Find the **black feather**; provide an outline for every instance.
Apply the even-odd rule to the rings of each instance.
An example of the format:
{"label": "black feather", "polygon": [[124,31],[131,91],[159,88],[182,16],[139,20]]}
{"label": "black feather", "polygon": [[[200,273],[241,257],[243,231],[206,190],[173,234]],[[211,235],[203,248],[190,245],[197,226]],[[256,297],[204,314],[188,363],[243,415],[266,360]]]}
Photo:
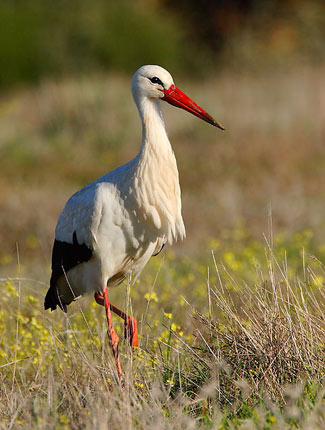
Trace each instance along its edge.
{"label": "black feather", "polygon": [[158,251],[159,252],[157,252],[151,256],[154,256],[152,257],[156,256],[161,252],[164,247],[166,243],[164,242],[161,247]]}
{"label": "black feather", "polygon": [[62,303],[58,293],[56,285],[59,278],[74,267],[84,262],[89,261],[92,256],[93,251],[84,244],[79,244],[77,238],[76,231],[74,231],[72,244],[70,243],[59,241],[55,239],[52,254],[52,273],[50,281],[50,287],[46,295],[44,305],[45,309],[55,310],[57,306],[66,312],[66,303]]}

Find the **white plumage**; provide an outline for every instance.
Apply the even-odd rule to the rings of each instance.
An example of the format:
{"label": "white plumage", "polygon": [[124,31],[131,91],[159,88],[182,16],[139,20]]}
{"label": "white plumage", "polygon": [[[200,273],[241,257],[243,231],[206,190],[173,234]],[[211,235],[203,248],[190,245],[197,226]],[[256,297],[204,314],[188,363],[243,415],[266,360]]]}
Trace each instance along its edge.
{"label": "white plumage", "polygon": [[[56,229],[52,260],[52,270],[51,285],[45,299],[45,307],[53,310],[58,306],[65,310],[67,305],[76,297],[87,292],[94,292],[98,303],[103,304],[98,296],[108,291],[106,287],[117,285],[130,273],[138,275],[153,254],[157,254],[166,242],[172,244],[176,239],[185,239],[185,229],[181,212],[181,194],[176,159],[167,135],[160,105],[160,99],[186,110],[215,126],[224,128],[176,87],[170,74],[160,66],[148,65],[140,68],[135,74],[132,80],[132,94],[141,118],[143,136],[140,151],[134,159],[80,190],[71,197],[60,215]],[[109,306],[127,321],[127,315],[108,303],[108,295],[105,304],[109,326],[110,342],[116,344],[115,357],[117,361],[119,377],[121,370],[118,360],[117,341],[110,325]]]}

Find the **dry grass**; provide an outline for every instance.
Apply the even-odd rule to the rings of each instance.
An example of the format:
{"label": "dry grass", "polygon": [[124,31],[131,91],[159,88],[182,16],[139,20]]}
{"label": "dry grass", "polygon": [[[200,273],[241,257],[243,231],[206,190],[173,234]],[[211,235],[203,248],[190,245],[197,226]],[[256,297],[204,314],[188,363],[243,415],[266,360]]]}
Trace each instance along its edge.
{"label": "dry grass", "polygon": [[[150,429],[198,428],[229,429],[321,429],[325,428],[324,405],[324,268],[321,262],[325,260],[324,235],[324,123],[325,107],[323,69],[294,69],[286,75],[236,76],[223,73],[200,84],[175,82],[226,125],[228,131],[220,133],[185,114],[168,107],[164,109],[170,137],[178,159],[183,191],[184,213],[189,240],[176,248],[176,257],[168,254],[153,259],[131,291],[132,306],[140,324],[141,346],[134,354],[121,342],[122,363],[126,374],[127,390],[123,395],[117,387],[103,312],[87,298],[72,305],[67,318],[59,311],[51,314],[42,310],[42,300],[48,284],[51,246],[55,223],[65,201],[74,190],[129,159],[136,153],[141,138],[138,118],[129,93],[129,80],[118,76],[88,78],[61,82],[44,82],[40,87],[9,95],[0,102],[0,149],[1,163],[0,186],[0,286],[0,429]],[[273,209],[273,229],[280,233],[266,243],[255,239],[271,229],[267,217],[270,205]],[[121,306],[126,291],[121,286],[111,293],[113,302]],[[214,250],[214,261],[208,257],[210,247]]]}
{"label": "dry grass", "polygon": [[286,385],[299,383],[302,387],[304,383],[324,385],[325,373],[325,348],[324,344],[325,332],[325,297],[323,289],[313,287],[312,278],[317,276],[312,271],[302,280],[291,280],[285,268],[281,268],[273,255],[269,261],[270,269],[268,278],[260,281],[259,286],[240,286],[234,280],[231,274],[224,268],[228,281],[235,286],[235,294],[220,277],[220,284],[209,289],[214,304],[213,311],[218,318],[209,318],[199,313],[195,314],[205,328],[205,358],[220,367],[217,377],[221,403],[237,401],[240,391],[246,388],[246,398],[257,398],[266,394],[274,401],[285,403]]}
{"label": "dry grass", "polygon": [[[171,298],[164,296],[171,286],[162,273],[157,273],[157,266],[147,269],[157,279],[144,277],[137,286],[136,291],[152,291],[140,299],[131,290],[132,302],[140,323],[140,348],[133,353],[122,340],[121,347],[122,361],[126,377],[126,390],[123,394],[118,387],[114,364],[108,344],[104,313],[93,303],[79,301],[69,309],[69,314],[44,312],[38,299],[27,293],[45,290],[45,286],[26,280],[2,281],[1,332],[2,348],[0,428],[21,429],[150,429],[154,422],[157,429],[192,428],[245,429],[322,429],[325,423],[324,407],[325,325],[324,289],[322,284],[323,266],[315,259],[304,259],[300,277],[292,276],[290,261],[278,261],[271,245],[265,248],[265,263],[256,267],[255,282],[248,284],[240,280],[237,273],[218,260],[211,265],[205,295],[201,300],[188,292],[187,296],[194,306],[177,305],[175,314],[160,311],[169,306]],[[172,288],[188,288],[196,269],[189,265],[175,271]],[[173,272],[173,260],[169,260],[165,271]]]}

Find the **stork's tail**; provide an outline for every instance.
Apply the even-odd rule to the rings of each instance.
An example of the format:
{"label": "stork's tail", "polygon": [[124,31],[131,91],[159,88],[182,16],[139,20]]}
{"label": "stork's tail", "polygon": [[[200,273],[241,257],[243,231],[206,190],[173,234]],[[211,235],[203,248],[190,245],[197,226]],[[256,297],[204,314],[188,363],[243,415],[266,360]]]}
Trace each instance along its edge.
{"label": "stork's tail", "polygon": [[45,310],[46,310],[50,308],[52,312],[54,310],[59,306],[66,314],[67,310],[67,305],[62,303],[62,302],[58,294],[58,291],[55,285],[51,282],[51,284],[45,298],[44,305]]}

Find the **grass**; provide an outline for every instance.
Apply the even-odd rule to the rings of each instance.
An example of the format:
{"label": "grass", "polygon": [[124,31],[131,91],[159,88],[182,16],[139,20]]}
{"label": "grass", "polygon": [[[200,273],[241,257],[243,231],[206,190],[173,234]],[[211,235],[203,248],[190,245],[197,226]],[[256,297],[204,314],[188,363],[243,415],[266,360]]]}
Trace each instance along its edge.
{"label": "grass", "polygon": [[[68,314],[43,312],[43,298],[48,286],[51,244],[56,220],[63,205],[73,191],[133,157],[141,140],[138,118],[129,93],[129,80],[117,75],[95,75],[59,81],[44,81],[37,87],[10,93],[0,101],[0,233],[1,237],[0,260],[0,429],[83,429],[119,428],[150,429],[154,421],[157,428],[270,429],[324,429],[324,263],[325,259],[322,185],[324,181],[323,109],[322,90],[324,69],[308,67],[258,76],[236,75],[224,72],[209,78],[201,85],[190,82],[175,82],[226,126],[227,132],[218,133],[211,127],[169,107],[164,108],[169,135],[177,156],[182,184],[184,213],[188,239],[152,259],[134,285],[130,282],[111,291],[112,303],[132,310],[140,323],[140,348],[132,352],[121,339],[122,364],[126,375],[127,389],[124,396],[117,388],[114,364],[108,344],[104,312],[90,297],[79,300],[70,307]],[[115,319],[118,332],[123,339],[123,325]]]}
{"label": "grass", "polygon": [[[218,244],[210,260],[197,264],[168,254],[152,261],[135,285],[128,284],[111,291],[115,302],[129,296],[131,308],[140,322],[140,347],[133,352],[121,341],[122,364],[126,375],[126,394],[121,393],[116,382],[115,370],[107,340],[105,315],[92,299],[83,299],[72,305],[67,316],[60,312],[50,313],[43,311],[40,296],[46,291],[46,285],[35,280],[17,279],[2,279],[1,322],[1,428],[106,428],[125,428],[148,429],[155,422],[158,428],[176,428],[265,429],[322,428],[325,422],[324,410],[325,328],[323,278],[325,269],[318,259],[310,253],[312,238],[305,232],[299,237],[309,237],[302,255],[298,239],[285,243],[275,236],[276,245],[240,239],[246,255],[251,251],[255,261],[246,261],[236,246],[220,254],[224,244]],[[291,248],[292,260],[277,258],[283,246]],[[116,320],[117,331],[122,335],[122,324]]]}

